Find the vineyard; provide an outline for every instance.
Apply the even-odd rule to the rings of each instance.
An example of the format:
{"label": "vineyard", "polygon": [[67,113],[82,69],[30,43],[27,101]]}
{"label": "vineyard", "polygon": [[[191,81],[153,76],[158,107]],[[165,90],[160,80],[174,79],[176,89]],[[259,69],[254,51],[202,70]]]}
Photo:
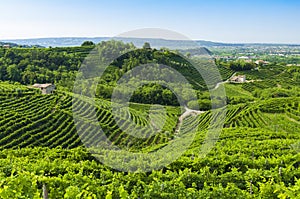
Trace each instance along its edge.
{"label": "vineyard", "polygon": [[[227,115],[223,130],[215,147],[205,158],[199,156],[200,148],[211,119],[210,111],[200,115],[195,119],[187,118],[186,126],[182,126],[181,131],[188,131],[193,122],[200,124],[194,140],[189,149],[177,160],[163,169],[146,174],[138,173],[127,173],[115,171],[97,161],[83,146],[95,146],[102,138],[96,136],[93,118],[96,117],[107,138],[115,145],[133,151],[143,149],[144,153],[155,150],[171,142],[176,134],[175,129],[180,112],[179,108],[167,106],[167,121],[161,125],[162,117],[158,112],[153,122],[163,128],[153,136],[145,136],[152,134],[155,129],[150,128],[148,132],[144,132],[145,138],[135,138],[124,132],[132,128],[132,123],[126,122],[130,116],[135,124],[145,126],[148,122],[147,116],[150,110],[150,105],[131,104],[128,112],[120,109],[120,120],[124,120],[123,127],[118,127],[115,122],[110,108],[110,102],[97,99],[93,105],[90,99],[78,96],[65,92],[57,92],[51,95],[42,95],[28,87],[1,82],[0,146],[1,150],[0,157],[0,198],[41,198],[45,186],[50,198],[201,198],[270,198],[274,197],[289,198],[298,198],[300,191],[300,167],[299,150],[300,109],[299,98],[294,97],[286,98],[276,98],[254,103],[250,102],[227,106]],[[83,119],[79,130],[74,123],[72,110]],[[240,85],[236,85],[245,95],[249,95],[247,90],[242,91]]]}
{"label": "vineyard", "polygon": [[[122,52],[127,52],[111,63],[100,80],[98,86],[92,85],[92,78],[80,82],[78,88],[73,90],[74,80],[78,73],[78,68],[94,46],[50,48],[0,48],[0,198],[104,198],[108,199],[117,198],[252,198],[300,198],[300,93],[299,68],[278,63],[240,70],[239,66],[235,72],[227,63],[216,66],[212,60],[192,58],[190,63],[172,51],[152,49],[138,49],[132,44],[127,44],[117,41],[101,42],[98,51],[109,59]],[[145,81],[146,86],[134,93],[127,106],[109,101],[113,90],[119,78],[136,65],[151,63],[165,64],[180,72],[196,90],[197,100],[186,101],[186,106],[180,108],[173,91]],[[52,94],[43,95],[40,91],[29,86],[37,82],[43,83],[54,82],[57,88]],[[134,156],[125,156],[125,151],[131,154],[142,153],[152,157],[148,165]],[[230,83],[229,78],[234,75],[246,75],[246,83]],[[135,74],[136,80],[131,86],[139,85],[139,77],[150,75],[149,71],[140,71]],[[223,85],[227,96],[210,96],[209,89],[215,93],[224,88],[218,85]],[[182,85],[174,84],[189,99],[192,93]],[[151,67],[152,72],[156,78],[165,75],[159,68]],[[168,162],[158,169],[145,172],[140,171],[161,163]],[[223,111],[226,115],[223,124],[216,119]],[[217,102],[216,110],[210,110],[212,100]],[[104,164],[105,158],[113,161],[116,165]],[[207,140],[215,141],[210,149],[204,148],[210,144]],[[212,130],[221,123],[220,133]],[[195,103],[199,105],[201,111],[193,110]],[[94,89],[95,98],[91,98],[91,94]],[[131,91],[125,86],[122,91]],[[164,160],[156,159],[160,154]],[[222,103],[225,98],[227,105]]]}
{"label": "vineyard", "polygon": [[[73,111],[85,120],[80,126],[80,131],[84,136],[86,145],[94,145],[97,141],[101,140],[101,136],[95,139],[95,127],[93,127],[92,118],[96,116],[107,137],[115,144],[125,146],[130,146],[138,148],[167,142],[168,138],[164,132],[173,132],[173,129],[176,125],[179,109],[171,107],[167,108],[167,117],[161,133],[157,133],[154,137],[149,137],[146,139],[135,139],[122,132],[114,122],[111,110],[109,110],[108,102],[97,100],[94,107],[88,100],[74,97],[73,101],[71,95],[63,93],[58,93],[54,95],[45,95],[37,94],[9,97],[1,100],[1,112],[0,127],[1,131],[0,140],[0,149],[11,148],[15,149],[21,147],[48,146],[46,147],[54,148],[59,146],[63,148],[73,148],[82,145],[80,138],[77,133],[76,127],[74,124],[72,112]],[[147,122],[147,114],[137,109],[132,109],[132,111],[125,113],[121,115],[128,115],[122,118],[125,130],[130,129],[132,124],[127,122],[129,115],[136,124],[145,125]],[[160,117],[155,117],[156,123],[162,120]],[[72,111],[72,103],[75,108]],[[152,132],[145,132],[145,134],[150,133]]]}

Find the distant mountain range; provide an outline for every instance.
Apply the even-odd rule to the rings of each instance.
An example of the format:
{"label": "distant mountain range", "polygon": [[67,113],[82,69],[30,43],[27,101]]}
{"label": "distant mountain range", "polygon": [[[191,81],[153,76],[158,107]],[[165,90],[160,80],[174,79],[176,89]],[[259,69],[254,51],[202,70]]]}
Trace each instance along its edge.
{"label": "distant mountain range", "polygon": [[5,46],[14,47],[20,46],[25,47],[42,47],[44,46],[38,45],[24,44],[14,42],[10,41],[5,41],[1,42],[0,40],[0,47],[3,46],[1,47]]}
{"label": "distant mountain range", "polygon": [[7,42],[0,42],[0,46],[5,46],[7,45],[11,47],[19,46],[15,43]]}
{"label": "distant mountain range", "polygon": [[26,39],[6,40],[2,42],[8,42],[15,43],[21,45],[37,45],[47,47],[62,47],[75,46],[79,46],[85,41],[91,41],[95,43],[98,43],[102,41],[106,41],[111,39],[120,40],[124,42],[128,43],[132,42],[135,46],[140,47],[146,42],[150,43],[152,47],[157,48],[165,47],[173,49],[179,49],[194,48],[198,47],[198,45],[206,47],[217,46],[225,46],[240,45],[238,44],[228,44],[218,43],[207,41],[198,41],[176,40],[157,39],[147,38],[130,38],[118,37],[114,38],[108,37],[96,37],[92,38],[88,37],[64,37],[60,38],[44,38]]}
{"label": "distant mountain range", "polygon": [[255,43],[251,44],[235,43],[237,44],[231,43],[225,43],[215,42],[200,40],[193,41],[183,40],[171,40],[151,38],[133,38],[115,37],[117,38],[107,37],[62,37],[60,38],[42,38],[26,39],[4,40],[0,42],[0,46],[4,43],[10,43],[12,46],[17,45],[28,46],[61,47],[75,46],[79,46],[85,41],[93,41],[94,43],[98,43],[102,41],[106,41],[111,39],[120,40],[127,43],[131,42],[138,47],[141,47],[145,42],[149,42],[153,48],[158,48],[165,47],[173,49],[182,49],[195,48],[200,46],[203,47],[232,47],[257,46],[300,46],[296,44],[295,45],[291,44],[271,44]]}

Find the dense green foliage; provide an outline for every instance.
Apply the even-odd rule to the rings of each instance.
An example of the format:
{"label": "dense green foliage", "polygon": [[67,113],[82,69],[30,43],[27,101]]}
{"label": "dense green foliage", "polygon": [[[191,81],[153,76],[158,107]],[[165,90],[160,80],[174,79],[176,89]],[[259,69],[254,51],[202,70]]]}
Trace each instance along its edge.
{"label": "dense green foliage", "polygon": [[55,83],[58,85],[64,86],[72,88],[72,82],[74,79],[76,71],[78,70],[84,58],[94,46],[87,46],[85,47],[59,48],[14,48],[8,49],[0,48],[0,80],[4,81],[7,80],[18,82],[26,85],[36,83]]}
{"label": "dense green foliage", "polygon": [[248,62],[244,60],[234,60],[236,61],[224,62],[226,63],[222,62],[217,63],[220,65],[224,65],[231,69],[235,71],[245,71],[253,69],[257,67],[257,65],[256,64],[252,62]]}
{"label": "dense green foliage", "polygon": [[[1,151],[1,164],[7,165],[1,168],[1,176],[6,178],[1,183],[1,197],[6,198],[25,196],[29,198],[37,197],[41,197],[41,190],[42,184],[46,184],[50,197],[70,198],[90,196],[94,198],[102,198],[112,195],[113,198],[127,198],[122,195],[129,195],[133,198],[141,197],[146,198],[174,198],[178,197],[195,198],[217,197],[222,198],[234,198],[237,196],[251,196],[250,191],[251,183],[252,185],[252,196],[261,196],[266,199],[271,194],[275,196],[284,193],[290,196],[297,195],[297,192],[293,191],[299,189],[297,185],[287,188],[284,184],[284,179],[281,183],[275,184],[274,178],[289,178],[286,171],[295,170],[291,168],[286,169],[283,164],[281,177],[279,174],[279,167],[275,167],[268,173],[256,167],[265,166],[271,168],[275,165],[281,165],[275,158],[257,159],[252,159],[250,154],[244,160],[243,165],[247,164],[246,160],[249,160],[250,167],[246,173],[237,168],[230,168],[228,172],[222,168],[230,166],[220,162],[226,157],[217,159],[211,156],[202,161],[195,159],[193,165],[183,169],[180,165],[169,167],[161,171],[155,171],[150,174],[129,174],[112,171],[92,159],[85,150],[78,148],[74,150],[36,148],[34,149],[26,149],[15,151],[9,150]],[[294,161],[298,156],[288,155],[285,159],[286,162]],[[206,160],[215,164],[212,167],[206,166]],[[238,186],[244,186],[246,190],[240,190]],[[239,181],[238,185],[231,183],[233,181]],[[221,169],[218,173],[211,169]],[[187,157],[180,160],[185,161],[190,158]],[[259,187],[263,192],[257,193]],[[227,184],[224,188],[222,183]],[[239,162],[233,163],[237,165]],[[201,187],[201,191],[197,190]],[[271,175],[273,174],[273,181]]]}
{"label": "dense green foliage", "polygon": [[[201,75],[196,69],[194,65],[198,65],[209,74],[212,69],[209,63],[200,63],[196,60],[192,63],[182,56],[175,52],[165,49],[158,50],[149,48],[138,49],[132,44],[125,44],[119,41],[112,41],[102,42],[96,46],[87,41],[80,47],[41,48],[22,48],[0,49],[0,80],[18,82],[26,85],[30,85],[34,83],[54,83],[60,89],[68,91],[72,91],[75,78],[78,73],[78,69],[85,70],[86,64],[83,59],[96,47],[98,55],[102,60],[103,64],[109,65],[99,82],[98,86],[91,83],[93,79],[82,82],[82,90],[84,94],[95,91],[95,95],[100,98],[109,99],[119,78],[134,67],[148,63],[165,65],[171,67],[182,74],[194,88],[198,90],[200,96],[200,91],[207,90],[206,85]],[[170,93],[169,89],[160,87],[152,84],[150,87],[144,86],[142,90],[138,94],[142,99],[135,97],[131,98],[133,102],[154,103],[173,105],[179,104],[174,98],[174,93]],[[225,67],[219,65],[219,69],[223,79],[227,79],[233,72]],[[159,77],[164,74],[163,71],[152,71]],[[165,94],[163,98],[156,99],[151,96],[160,96],[163,92]],[[144,72],[140,70],[140,76],[145,76]],[[217,77],[212,76],[210,81]]]}
{"label": "dense green foliage", "polygon": [[[232,70],[222,66],[215,66],[210,59],[206,60],[196,59],[198,58],[189,59],[175,52],[164,49],[159,50],[148,48],[141,49],[138,49],[124,53],[118,59],[114,60],[106,70],[99,81],[99,85],[96,89],[96,96],[100,98],[110,98],[112,94],[113,90],[116,86],[118,81],[122,76],[135,67],[147,64],[151,67],[151,64],[166,66],[170,67],[180,73],[196,91],[199,98],[200,98],[202,92],[208,90],[208,88],[212,89],[218,82],[229,78],[233,74]],[[133,87],[141,83],[140,79],[146,79],[142,82],[146,85],[136,90],[132,98],[132,102],[152,104],[178,105],[173,92],[169,88],[160,86],[160,85],[149,80],[154,78],[165,80],[160,82],[169,85],[175,85],[176,88],[180,90],[185,90],[186,95],[184,99],[188,99],[192,98],[189,96],[192,92],[188,90],[184,87],[180,89],[182,85],[178,82],[172,83],[178,77],[174,74],[166,69],[157,69],[153,67],[151,69],[151,74],[145,67],[139,71],[134,73],[134,76],[128,84]],[[222,74],[219,80],[216,76],[215,70],[216,70]],[[203,77],[204,74],[211,83],[211,85],[206,85],[207,83]],[[122,88],[122,92],[126,93],[126,88]],[[206,106],[205,109],[209,109],[209,106]],[[102,51],[99,56],[102,57]]]}

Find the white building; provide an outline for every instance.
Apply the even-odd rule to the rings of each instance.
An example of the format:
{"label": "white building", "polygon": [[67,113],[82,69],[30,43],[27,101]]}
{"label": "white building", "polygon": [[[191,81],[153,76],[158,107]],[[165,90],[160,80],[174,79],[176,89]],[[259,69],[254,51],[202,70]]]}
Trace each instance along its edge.
{"label": "white building", "polygon": [[55,85],[51,84],[35,84],[31,87],[38,88],[41,90],[42,94],[49,94],[53,93],[53,92],[55,89]]}
{"label": "white building", "polygon": [[230,81],[233,82],[239,83],[243,83],[246,82],[246,76],[244,75],[239,75],[237,76],[233,76]]}

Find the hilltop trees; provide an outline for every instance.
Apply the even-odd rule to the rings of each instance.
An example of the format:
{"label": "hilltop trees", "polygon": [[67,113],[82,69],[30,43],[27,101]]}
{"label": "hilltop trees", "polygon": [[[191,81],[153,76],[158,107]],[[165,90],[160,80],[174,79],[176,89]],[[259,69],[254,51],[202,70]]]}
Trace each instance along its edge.
{"label": "hilltop trees", "polygon": [[[107,67],[101,77],[95,90],[96,97],[103,98],[110,98],[118,80],[125,74],[135,67],[147,64],[153,64],[157,66],[168,66],[179,72],[195,90],[207,90],[204,80],[197,70],[186,60],[175,52],[165,48],[159,50],[152,48],[147,41],[142,48],[138,49],[131,43],[124,43],[120,41],[111,40],[113,41],[104,41],[95,46],[93,42],[87,41],[79,47],[43,48],[19,48],[3,49],[2,56],[0,59],[0,80],[19,82],[23,84],[44,83],[55,83],[56,87],[61,88],[68,91],[72,91],[74,82],[77,75],[89,79],[96,77],[95,74],[88,65],[94,59],[87,56],[93,48],[97,53],[97,58],[101,57],[101,63],[95,67],[95,71],[101,71],[101,67]],[[180,89],[185,90],[184,99],[186,104],[191,98],[189,90],[184,89],[175,77],[167,71],[153,69],[150,65],[152,75],[150,75],[149,70],[144,70],[134,75],[145,80],[145,86],[136,90],[132,98],[133,102],[156,103],[167,105],[178,105],[177,99],[173,93],[165,87],[159,86],[159,84],[152,84],[150,80],[147,83],[147,78],[155,77],[155,79],[164,79],[165,82],[175,82],[178,89],[177,93],[181,92]],[[83,79],[80,86],[81,90],[88,94],[89,97],[92,92],[90,84]],[[132,82],[132,86],[138,85],[138,78],[136,78],[137,82]],[[204,66],[201,62],[199,65]],[[89,71],[84,73],[83,71]]]}
{"label": "hilltop trees", "polygon": [[46,83],[46,82],[57,83],[63,82],[65,78],[73,78],[74,80],[75,75],[74,71],[78,70],[82,61],[86,55],[92,48],[90,47],[73,47],[71,48],[19,48],[3,49],[2,57],[0,59],[0,80],[4,81],[8,80],[25,84],[31,84],[35,82]]}
{"label": "hilltop trees", "polygon": [[13,65],[9,65],[7,68],[7,70],[8,78],[12,80],[12,81],[16,81],[20,80],[21,76],[21,72],[18,68],[16,64],[11,64]]}
{"label": "hilltop trees", "polygon": [[224,66],[232,70],[237,71],[241,71],[250,70],[256,68],[257,66],[254,62],[242,60],[241,59],[239,60],[235,60],[227,62],[225,62],[219,59],[216,59],[215,61],[216,65],[220,66]]}
{"label": "hilltop trees", "polygon": [[[151,49],[147,43],[145,43],[144,48],[131,51],[123,54],[111,63],[111,65],[104,72],[99,82],[98,87],[102,87],[96,90],[96,96],[102,98],[110,98],[113,93],[107,93],[113,91],[117,81],[125,74],[135,67],[146,65],[146,67],[140,69],[132,74],[131,80],[129,83],[133,88],[140,84],[142,79],[144,86],[143,86],[136,89],[131,98],[132,102],[153,104],[174,105],[178,105],[177,97],[167,88],[160,85],[172,85],[178,90],[174,92],[183,94],[184,103],[188,103],[192,97],[193,92],[187,89],[183,82],[180,83],[174,73],[170,71],[159,67],[168,66],[172,68],[186,78],[189,83],[194,89],[205,90],[205,86],[199,88],[204,81],[198,71],[187,61],[175,53],[167,49],[161,50]],[[128,87],[125,87],[118,91],[120,94],[129,92]],[[153,83],[150,79],[163,80],[158,83]],[[104,53],[101,50],[100,53]],[[151,68],[150,72],[148,68]]]}
{"label": "hilltop trees", "polygon": [[81,46],[95,46],[95,43],[91,41],[84,41]]}
{"label": "hilltop trees", "polygon": [[146,42],[145,42],[143,46],[143,49],[151,49],[150,43]]}
{"label": "hilltop trees", "polygon": [[235,71],[241,71],[254,69],[256,66],[256,64],[252,62],[247,62],[243,60],[237,60],[235,61],[231,61],[229,64],[230,69],[231,69]]}

